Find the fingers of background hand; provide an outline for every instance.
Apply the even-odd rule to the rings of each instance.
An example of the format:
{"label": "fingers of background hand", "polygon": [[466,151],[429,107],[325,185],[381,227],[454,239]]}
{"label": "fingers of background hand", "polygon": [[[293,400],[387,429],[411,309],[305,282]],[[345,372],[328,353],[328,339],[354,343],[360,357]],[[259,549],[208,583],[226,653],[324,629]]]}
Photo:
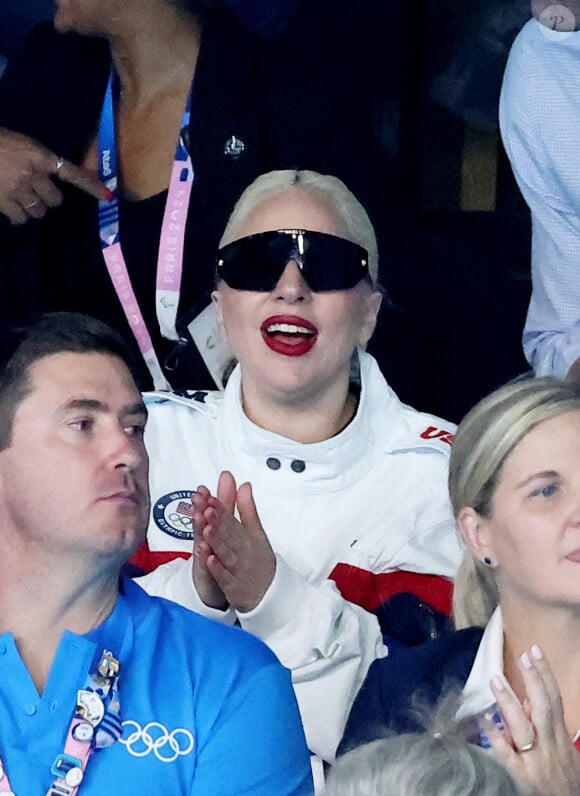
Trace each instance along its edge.
{"label": "fingers of background hand", "polygon": [[57,170],[55,160],[53,172],[60,180],[73,185],[81,190],[97,199],[101,199],[105,197],[107,189],[95,174],[68,161],[64,161],[63,165]]}
{"label": "fingers of background hand", "polygon": [[25,180],[32,173],[36,171],[46,174],[56,171],[56,157],[51,151],[35,140],[27,136],[4,128],[0,128],[0,156],[13,164],[18,163],[20,172]]}
{"label": "fingers of background hand", "polygon": [[0,212],[7,217],[11,224],[16,226],[25,224],[30,218],[28,214],[24,210],[21,204],[13,200],[5,199],[4,202],[0,201]]}
{"label": "fingers of background hand", "polygon": [[[11,223],[17,225],[25,223],[31,218],[36,219],[42,218],[46,214],[48,207],[53,207],[59,204],[62,198],[60,191],[53,185],[51,179],[46,176],[39,175],[25,186],[23,184],[11,198],[5,197],[0,203],[0,212],[7,216]],[[56,192],[56,196],[52,194],[49,185]]]}
{"label": "fingers of background hand", "polygon": [[518,750],[535,740],[535,729],[519,700],[507,682],[503,675],[497,675],[490,681],[490,686],[508,730],[508,737],[511,736],[514,745]]}
{"label": "fingers of background hand", "polygon": [[38,199],[35,199],[30,202],[26,202],[23,206],[24,211],[29,218],[39,219],[40,218],[44,218],[48,209],[46,205]]}
{"label": "fingers of background hand", "polygon": [[62,202],[63,198],[63,194],[55,184],[51,178],[45,179],[37,179],[33,181],[33,189],[36,196],[35,198],[40,200],[47,208],[53,208],[59,206]]}
{"label": "fingers of background hand", "polygon": [[225,510],[232,514],[234,513],[235,507],[237,489],[236,482],[231,472],[227,471],[223,471],[219,478],[216,496],[223,506]]}
{"label": "fingers of background hand", "polygon": [[29,188],[32,181],[40,175],[46,178],[56,171],[56,156],[43,146],[33,139],[15,132],[0,128],[0,181],[4,191],[8,192],[12,198],[16,197],[21,188]]}

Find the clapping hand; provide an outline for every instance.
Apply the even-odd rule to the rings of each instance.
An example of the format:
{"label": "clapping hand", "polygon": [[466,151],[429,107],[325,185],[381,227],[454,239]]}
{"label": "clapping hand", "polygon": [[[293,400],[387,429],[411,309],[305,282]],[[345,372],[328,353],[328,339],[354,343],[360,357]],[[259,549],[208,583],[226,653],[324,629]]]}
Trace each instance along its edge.
{"label": "clapping hand", "polygon": [[529,653],[522,655],[519,663],[527,696],[522,704],[502,676],[495,676],[490,684],[506,725],[506,733],[491,724],[484,728],[496,757],[505,767],[525,793],[535,796],[580,796],[580,754],[574,746],[564,720],[563,705],[558,685],[547,661],[539,647],[533,645]]}
{"label": "clapping hand", "polygon": [[[249,483],[242,484],[238,490],[232,474],[226,471],[220,475],[216,497],[212,497],[206,487],[200,487],[192,497],[193,520],[196,531],[193,572],[194,583],[201,598],[207,605],[218,608],[224,608],[228,605],[241,612],[248,612],[258,605],[271,583],[275,573],[276,561],[274,553],[260,522]],[[233,516],[236,505],[240,518],[240,522]]]}

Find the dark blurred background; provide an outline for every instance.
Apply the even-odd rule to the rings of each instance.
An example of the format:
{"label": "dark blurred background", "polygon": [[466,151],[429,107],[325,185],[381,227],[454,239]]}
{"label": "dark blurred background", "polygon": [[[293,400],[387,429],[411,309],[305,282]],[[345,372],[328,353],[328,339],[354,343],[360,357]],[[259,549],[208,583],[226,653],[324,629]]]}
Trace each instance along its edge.
{"label": "dark blurred background", "polygon": [[[378,201],[374,216],[381,248],[381,278],[389,296],[371,350],[379,360],[385,375],[404,401],[457,421],[484,394],[527,369],[520,341],[530,290],[529,263],[530,228],[528,211],[516,187],[499,139],[497,109],[501,80],[510,45],[531,12],[529,0],[421,0],[394,3],[383,0],[218,0],[264,37],[287,37],[296,42],[296,58],[304,41],[315,44],[331,81],[335,59],[347,60],[352,80],[369,91],[379,155],[377,163]],[[52,15],[52,3],[45,0],[0,0],[0,53],[7,59],[22,43],[31,25]],[[340,137],[339,119],[332,134]]]}

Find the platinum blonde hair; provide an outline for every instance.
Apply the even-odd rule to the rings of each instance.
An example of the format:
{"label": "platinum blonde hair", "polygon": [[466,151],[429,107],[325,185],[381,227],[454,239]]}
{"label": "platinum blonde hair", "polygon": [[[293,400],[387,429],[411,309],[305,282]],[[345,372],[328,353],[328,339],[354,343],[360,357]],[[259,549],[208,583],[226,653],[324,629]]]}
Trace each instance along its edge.
{"label": "platinum blonde hair", "polygon": [[279,170],[266,173],[260,176],[247,187],[236,204],[226,226],[220,242],[221,247],[239,238],[237,231],[254,209],[267,199],[296,188],[319,194],[332,209],[345,228],[348,238],[366,249],[369,255],[369,269],[374,285],[378,280],[378,248],[375,232],[366,210],[341,180],[331,175],[324,175],[308,170]]}
{"label": "platinum blonde hair", "polygon": [[[571,383],[552,378],[537,378],[529,377],[507,384],[482,400],[470,411],[459,425],[451,453],[449,472],[449,493],[456,518],[462,508],[471,507],[484,517],[492,516],[493,500],[504,463],[520,442],[540,423],[566,413],[580,410],[580,388]],[[456,627],[464,627],[472,625],[485,626],[498,603],[499,597],[494,570],[467,553],[460,567],[455,583],[453,609]]]}

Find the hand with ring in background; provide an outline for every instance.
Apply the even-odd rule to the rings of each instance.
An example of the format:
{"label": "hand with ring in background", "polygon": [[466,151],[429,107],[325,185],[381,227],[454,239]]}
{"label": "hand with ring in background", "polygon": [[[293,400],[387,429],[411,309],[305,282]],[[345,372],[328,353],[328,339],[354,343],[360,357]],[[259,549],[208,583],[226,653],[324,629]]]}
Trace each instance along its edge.
{"label": "hand with ring in background", "polygon": [[33,139],[21,134],[4,128],[0,128],[0,213],[6,216],[13,225],[23,225],[31,219],[41,219],[52,208],[59,206],[64,198],[57,182],[67,182],[98,199],[107,197],[108,192],[96,175],[56,155]]}
{"label": "hand with ring in background", "polygon": [[580,796],[580,755],[572,740],[564,719],[562,700],[558,685],[549,665],[540,648],[535,645],[520,657],[519,665],[527,697],[522,704],[502,675],[493,678],[490,685],[506,725],[505,733],[490,722],[483,728],[491,744],[495,756],[505,767],[525,793],[535,796]]}

